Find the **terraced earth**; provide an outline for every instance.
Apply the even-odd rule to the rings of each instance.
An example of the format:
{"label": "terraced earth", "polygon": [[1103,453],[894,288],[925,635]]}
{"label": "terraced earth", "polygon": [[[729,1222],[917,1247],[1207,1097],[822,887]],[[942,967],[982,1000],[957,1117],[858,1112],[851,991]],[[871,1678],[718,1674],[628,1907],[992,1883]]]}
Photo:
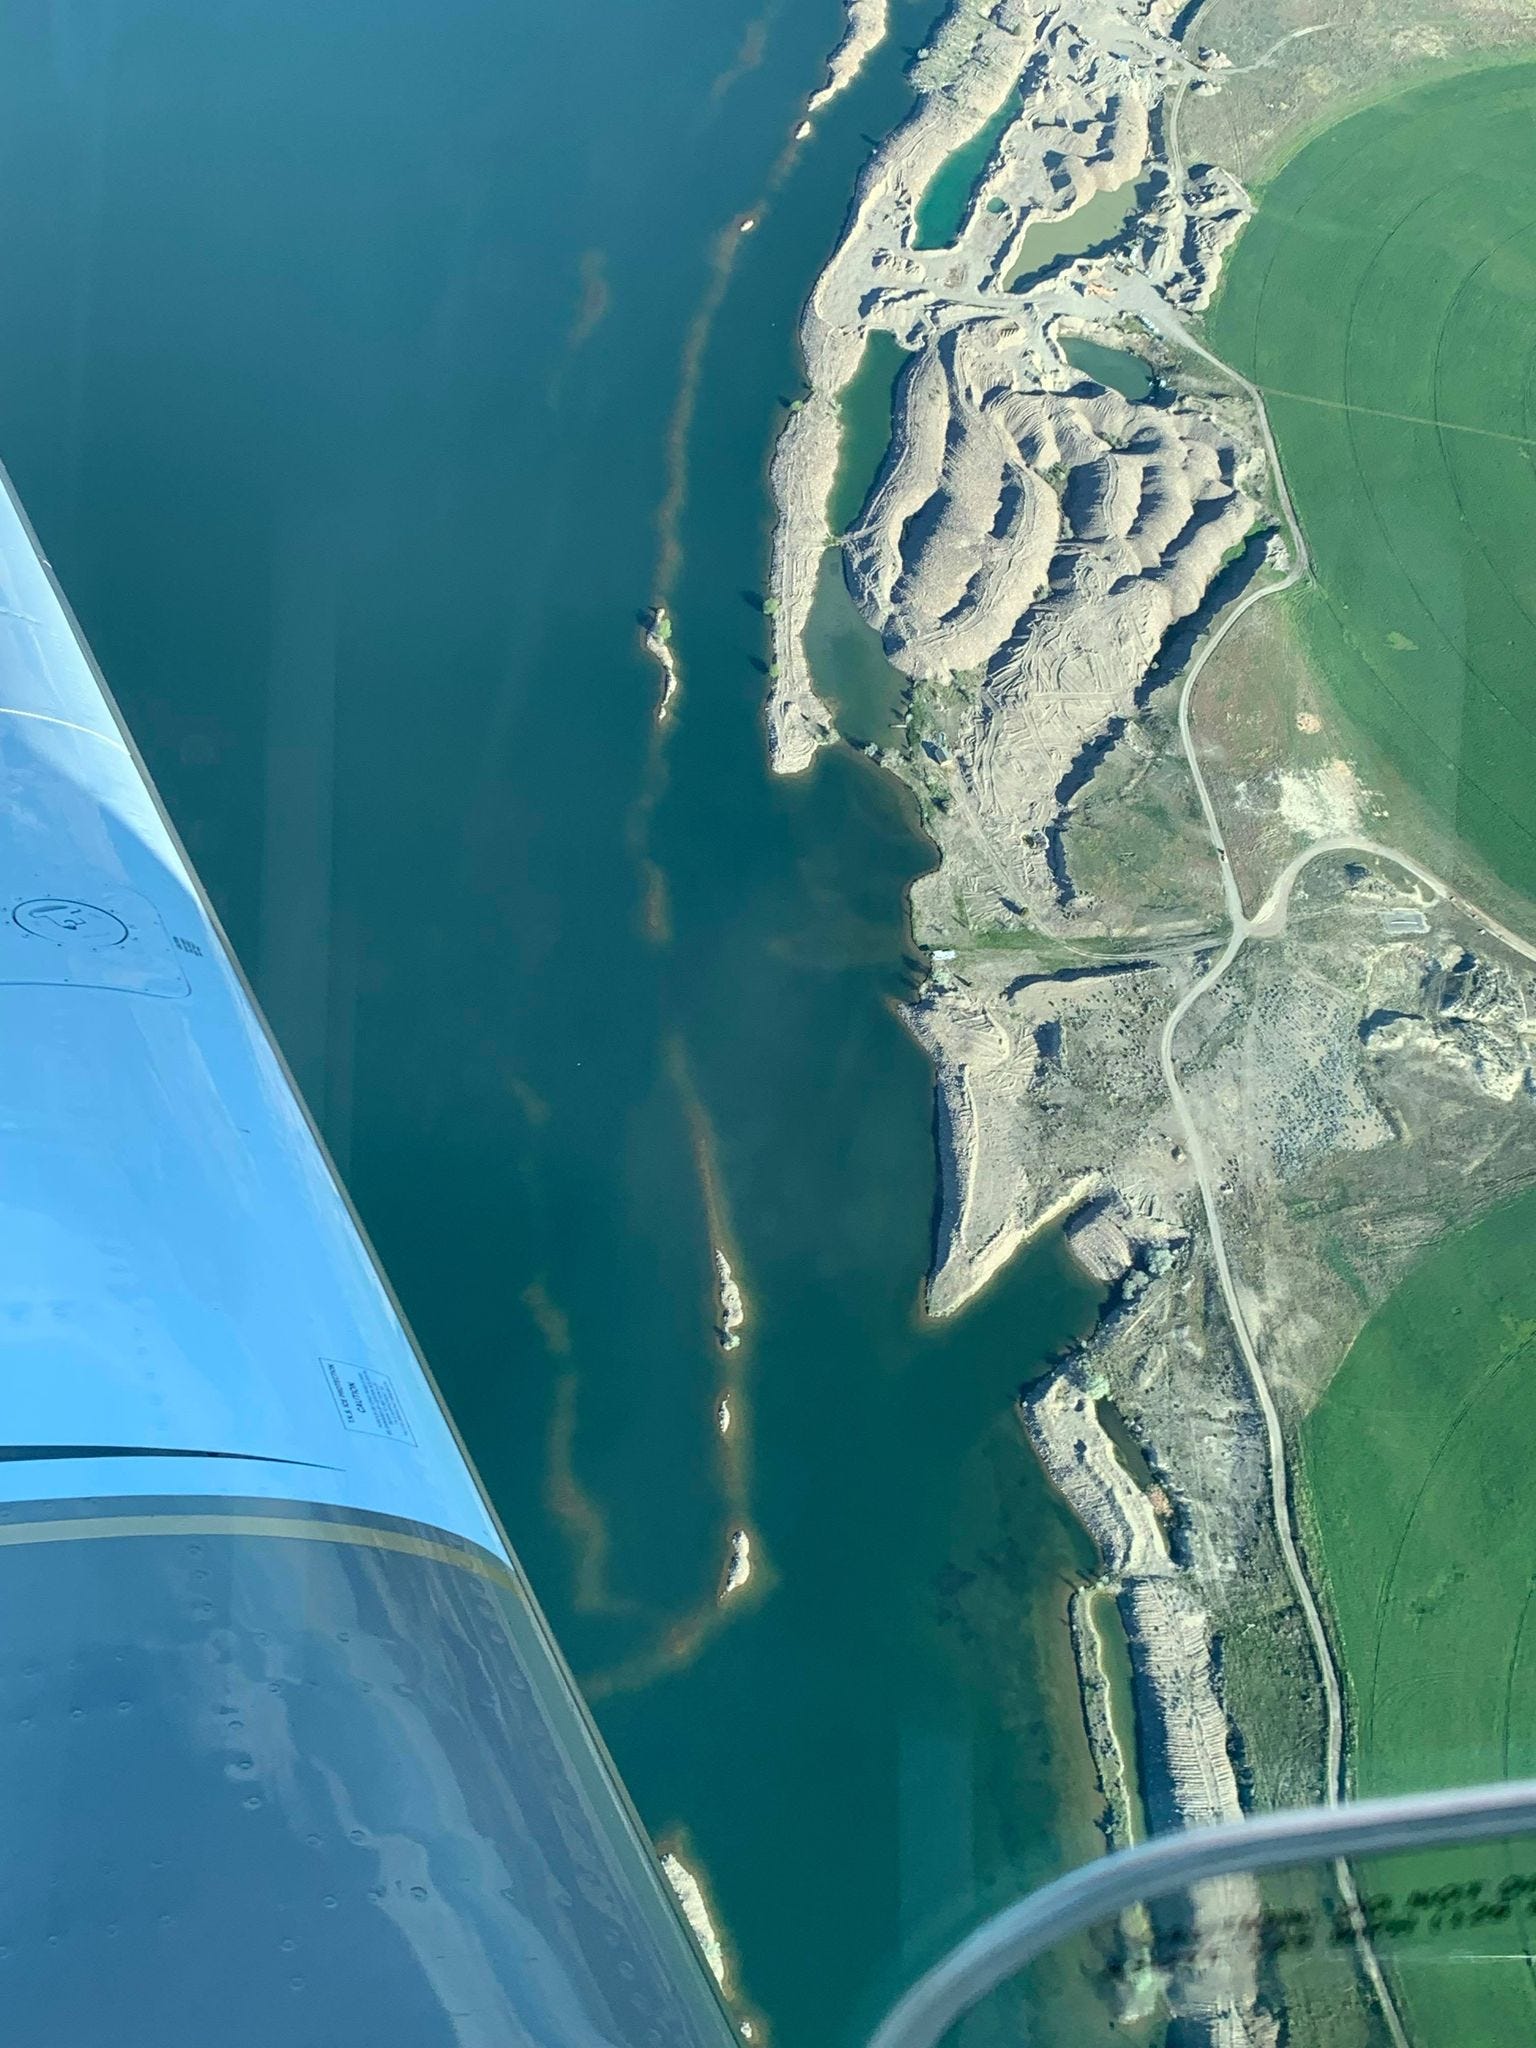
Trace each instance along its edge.
{"label": "terraced earth", "polygon": [[1478,70],[1386,99],[1329,129],[1282,168],[1241,240],[1208,328],[1212,347],[1264,389],[1283,464],[1312,550],[1318,583],[1298,607],[1313,658],[1344,710],[1449,824],[1515,888],[1536,895],[1536,321],[1536,63]]}
{"label": "terraced earth", "polygon": [[[1536,1588],[1530,1519],[1530,1477],[1536,1462],[1536,1194],[1526,1194],[1440,1245],[1419,1263],[1361,1332],[1325,1399],[1302,1431],[1302,1455],[1351,1691],[1357,1790],[1368,1794],[1536,1773]],[[1536,1974],[1514,1963],[1476,1971],[1411,1966],[1402,1979],[1415,2042],[1470,2048],[1529,2039],[1536,2028]],[[1526,1953],[1536,1926],[1517,1910],[1457,1940],[1459,1950]],[[1478,1871],[1491,1898],[1508,1873],[1536,1868],[1536,1843],[1480,1852]],[[1444,1859],[1415,1859],[1432,1883],[1445,1881]]]}

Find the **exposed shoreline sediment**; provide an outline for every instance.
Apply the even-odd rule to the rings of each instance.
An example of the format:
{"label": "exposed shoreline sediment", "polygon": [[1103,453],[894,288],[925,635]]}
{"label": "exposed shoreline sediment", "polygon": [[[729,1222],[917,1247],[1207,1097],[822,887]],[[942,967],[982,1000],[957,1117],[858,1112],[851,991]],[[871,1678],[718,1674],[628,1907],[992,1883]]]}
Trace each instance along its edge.
{"label": "exposed shoreline sediment", "polygon": [[[957,0],[912,68],[916,107],[863,167],[842,237],[800,316],[806,384],[775,450],[768,748],[776,771],[798,773],[840,735],[803,643],[827,547],[899,680],[900,708],[864,747],[910,789],[940,862],[911,889],[911,931],[932,967],[906,1018],[934,1062],[940,1188],[926,1312],[957,1313],[1048,1225],[1109,1298],[1085,1348],[1024,1400],[1030,1440],[1104,1560],[1071,1612],[1083,1713],[1114,1840],[1134,1824],[1096,1617],[1112,1599],[1129,1642],[1143,1793],[1153,1827],[1229,1818],[1240,1810],[1231,1712],[1264,1798],[1336,1796],[1343,1750],[1341,1688],[1289,1508],[1287,1431],[1325,1383],[1360,1315],[1297,1214],[1338,1214],[1337,1193],[1372,1220],[1358,1259],[1374,1288],[1446,1214],[1408,1137],[1452,1114],[1490,1149],[1503,1141],[1478,1102],[1522,1100],[1529,1066],[1509,962],[1484,970],[1485,941],[1531,950],[1481,917],[1417,946],[1437,902],[1468,910],[1410,857],[1362,837],[1365,797],[1349,761],[1281,751],[1252,773],[1298,849],[1254,914],[1237,864],[1252,855],[1248,741],[1218,806],[1189,719],[1196,679],[1256,602],[1299,584],[1309,560],[1258,389],[1208,351],[1193,327],[1252,208],[1235,177],[1180,154],[1179,108],[1240,75],[1219,51],[1179,44],[1172,0]],[[1243,1927],[1257,1896],[1237,1881],[1203,1892],[1194,1913],[1226,1968],[1199,1961],[1162,1984],[1170,2008],[1224,2048],[1267,2048],[1277,2036]],[[876,334],[904,350],[883,464],[844,533],[828,532],[850,384]],[[991,148],[948,247],[922,247],[917,215],[946,164],[972,142]],[[1083,231],[1083,254],[1041,258],[1038,230],[1125,190],[1121,223]],[[1360,857],[1336,875],[1313,870],[1306,918],[1287,931],[1290,886],[1310,860],[1344,850]],[[1448,961],[1479,982],[1448,1028],[1441,991]],[[1122,1463],[1096,1407],[1110,1391],[1130,1436]],[[1367,1941],[1364,1973],[1394,2037],[1397,2017]],[[1253,708],[1227,699],[1214,760]],[[1397,1147],[1398,1180],[1361,1162]]]}
{"label": "exposed shoreline sediment", "polygon": [[[914,790],[941,863],[912,890],[913,930],[935,965],[907,1020],[934,1060],[941,1194],[928,1314],[955,1313],[1033,1237],[1059,1223],[1082,1267],[1111,1292],[1112,1323],[1182,1255],[1192,1183],[1164,1101],[1151,1035],[1125,1028],[1140,1006],[1170,1008],[1195,972],[1191,953],[1147,955],[1096,980],[1018,971],[1019,956],[1084,916],[1063,895],[1051,854],[1081,761],[1106,753],[1139,713],[1140,693],[1171,630],[1200,611],[1215,580],[1264,515],[1265,456],[1241,394],[1167,385],[1157,404],[1133,402],[1076,372],[1061,345],[1073,333],[1162,353],[1181,316],[1210,298],[1223,253],[1251,210],[1235,180],[1158,160],[1161,101],[1199,70],[1170,37],[1171,6],[957,1],[913,66],[916,107],[864,166],[841,241],[805,303],[799,330],[807,382],[773,453],[772,682],[765,718],[772,766],[795,774],[839,736],[803,645],[825,547],[840,545],[849,591],[908,685],[906,732],[880,758]],[[1120,1463],[1086,1389],[1092,1350],[1022,1402],[1029,1439],[1103,1558],[1101,1586],[1073,1604],[1084,1713],[1114,1834],[1134,1826],[1126,1760],[1116,1744],[1091,1601],[1113,1599],[1131,1643],[1140,1747],[1154,1765],[1146,1796],[1188,1824],[1240,1811],[1201,1575],[1209,1555],[1176,1562],[1157,1509]],[[843,444],[842,397],[877,331],[906,348],[885,462],[848,534],[830,535],[827,510]],[[1069,218],[1094,197],[1138,180],[1138,202],[1113,246],[1093,258],[1061,259],[1023,292],[1005,290],[1035,224]],[[1271,2041],[1252,1958],[1239,1942],[1223,1982],[1197,1973],[1177,1988],[1178,2007],[1235,2044]],[[1016,100],[949,248],[918,247],[916,209],[945,162]],[[1241,1918],[1242,1887],[1201,1909]]]}
{"label": "exposed shoreline sediment", "polygon": [[715,1981],[728,1996],[730,1989],[730,1976],[724,1947],[708,1907],[699,1877],[682,1859],[675,1848],[663,1848],[660,1858],[663,1870]]}
{"label": "exposed shoreline sediment", "polygon": [[889,24],[889,0],[847,0],[847,22],[844,36],[829,56],[827,81],[809,97],[806,107],[807,117],[812,116],[855,81],[867,59],[886,37]]}
{"label": "exposed shoreline sediment", "polygon": [[722,1603],[746,1586],[752,1575],[751,1541],[749,1532],[744,1528],[738,1528],[730,1532],[727,1561],[722,1580],[719,1598]]}
{"label": "exposed shoreline sediment", "polygon": [[744,1296],[725,1252],[717,1243],[713,1248],[717,1298],[716,1337],[722,1350],[731,1351],[739,1347],[746,1316]]}

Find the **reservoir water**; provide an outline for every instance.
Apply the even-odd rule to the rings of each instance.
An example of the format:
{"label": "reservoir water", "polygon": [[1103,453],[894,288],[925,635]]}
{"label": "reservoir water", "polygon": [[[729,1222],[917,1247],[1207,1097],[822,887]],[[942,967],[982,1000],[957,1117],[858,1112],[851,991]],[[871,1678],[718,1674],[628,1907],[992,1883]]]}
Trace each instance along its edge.
{"label": "reservoir water", "polygon": [[[793,327],[869,146],[907,107],[901,66],[931,10],[898,3],[890,43],[791,159],[784,151],[841,23],[835,0],[508,10],[501,1],[84,0],[4,39],[0,111],[7,232],[0,245],[0,448],[285,1047],[642,1811],[703,1873],[750,2003],[787,2048],[848,2042],[882,1997],[985,1905],[1098,1847],[1063,1602],[1093,1560],[1017,1432],[1012,1391],[1094,1316],[1095,1296],[1048,1240],[962,1318],[934,1327],[918,1315],[935,1200],[929,1070],[893,1008],[915,981],[903,892],[931,857],[894,783],[845,749],[794,783],[768,777],[762,743],[767,454],[797,382]],[[684,691],[662,737],[636,617],[666,597]],[[726,1357],[712,1340],[712,1239],[724,1240],[748,1298],[745,1342]],[[752,1531],[755,1578],[725,1609],[716,1600],[730,1530]]]}

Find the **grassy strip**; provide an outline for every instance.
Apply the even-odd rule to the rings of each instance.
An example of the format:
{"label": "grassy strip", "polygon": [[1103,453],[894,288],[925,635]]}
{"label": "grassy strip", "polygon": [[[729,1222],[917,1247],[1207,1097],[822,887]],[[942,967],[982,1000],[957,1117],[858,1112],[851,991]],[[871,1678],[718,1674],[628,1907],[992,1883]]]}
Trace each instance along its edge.
{"label": "grassy strip", "polygon": [[1210,327],[1213,346],[1266,390],[1281,455],[1314,556],[1318,584],[1307,627],[1311,652],[1344,711],[1442,817],[1517,889],[1536,895],[1536,563],[1526,539],[1536,522],[1536,464],[1523,441],[1536,431],[1536,367],[1528,314],[1536,289],[1536,124],[1531,121],[1536,65],[1473,71],[1378,104],[1330,129],[1285,166],[1240,243]]}

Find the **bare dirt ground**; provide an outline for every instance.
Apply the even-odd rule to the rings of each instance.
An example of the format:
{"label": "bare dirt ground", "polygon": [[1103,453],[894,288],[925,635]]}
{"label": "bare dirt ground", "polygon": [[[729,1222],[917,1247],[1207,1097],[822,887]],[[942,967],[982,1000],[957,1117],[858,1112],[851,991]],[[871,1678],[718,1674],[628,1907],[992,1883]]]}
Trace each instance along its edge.
{"label": "bare dirt ground", "polygon": [[1220,79],[1220,91],[1192,95],[1180,116],[1184,145],[1192,160],[1207,158],[1228,168],[1250,191],[1267,180],[1307,137],[1357,107],[1423,79],[1482,62],[1506,60],[1536,46],[1536,22],[1520,0],[1462,0],[1451,13],[1440,0],[1402,0],[1402,4],[1335,4],[1335,0],[1208,0],[1186,32],[1186,41],[1216,50],[1229,59],[1233,70]]}

